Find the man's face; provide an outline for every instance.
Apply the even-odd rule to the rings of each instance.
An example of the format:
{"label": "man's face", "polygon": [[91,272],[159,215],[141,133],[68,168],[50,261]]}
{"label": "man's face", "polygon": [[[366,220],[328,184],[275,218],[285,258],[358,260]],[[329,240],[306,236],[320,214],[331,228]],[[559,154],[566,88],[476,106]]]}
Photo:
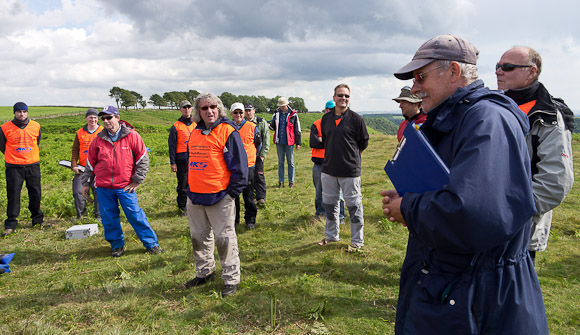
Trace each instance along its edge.
{"label": "man's face", "polygon": [[232,119],[236,124],[240,124],[242,122],[243,118],[244,111],[241,110],[241,109],[237,109],[231,112],[232,118]]}
{"label": "man's face", "polygon": [[192,106],[188,105],[180,108],[181,113],[184,118],[189,118],[191,116]]}
{"label": "man's face", "polygon": [[403,116],[409,118],[419,113],[419,104],[417,103],[412,103],[408,101],[404,100],[400,100],[399,105],[400,108],[402,112]]}
{"label": "man's face", "polygon": [[337,89],[336,90],[333,99],[336,105],[337,110],[338,109],[345,109],[349,106],[350,93],[349,89],[345,87],[341,87]]}
{"label": "man's face", "polygon": [[288,110],[288,105],[284,105],[286,106],[282,106],[278,107],[280,108],[282,112],[286,113]]}
{"label": "man's face", "polygon": [[19,111],[15,111],[14,114],[15,119],[22,121],[25,121],[28,117],[28,111],[26,110],[17,110]]}
{"label": "man's face", "polygon": [[[450,96],[458,88],[450,83],[449,78],[446,74],[451,69],[436,69],[438,66],[436,62],[432,62],[427,65],[412,72],[415,78],[411,93],[416,95],[423,100],[422,101],[423,110],[428,113],[428,112]],[[420,74],[422,74],[422,79],[416,77]],[[442,73],[439,71],[445,71]]]}
{"label": "man's face", "polygon": [[255,109],[253,108],[251,109],[245,109],[245,116],[246,120],[250,120],[249,121],[253,119],[255,115]]}
{"label": "man's face", "polygon": [[206,99],[205,99],[200,102],[200,116],[202,120],[203,120],[206,127],[210,126],[217,121],[219,113],[219,111],[216,103]]}
{"label": "man's face", "polygon": [[116,133],[120,127],[119,122],[120,118],[116,115],[111,115],[105,114],[101,116],[101,120],[103,124],[103,127],[108,131],[112,133]]}
{"label": "man's face", "polygon": [[85,118],[87,125],[91,128],[93,128],[97,126],[98,120],[98,116],[94,115],[90,115]]}
{"label": "man's face", "polygon": [[[532,67],[517,67],[510,71],[504,71],[499,67],[495,72],[497,79],[498,89],[503,90],[524,88],[530,85],[534,80],[535,72]],[[527,52],[525,49],[517,48],[513,48],[504,53],[498,63],[500,65],[506,64],[523,65],[529,65],[529,61],[527,59]]]}

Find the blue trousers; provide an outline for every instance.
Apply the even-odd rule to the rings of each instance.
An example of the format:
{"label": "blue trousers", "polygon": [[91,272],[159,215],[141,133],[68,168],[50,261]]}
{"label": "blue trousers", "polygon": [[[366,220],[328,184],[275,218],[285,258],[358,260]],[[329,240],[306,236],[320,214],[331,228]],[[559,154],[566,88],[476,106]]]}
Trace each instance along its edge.
{"label": "blue trousers", "polygon": [[150,225],[144,211],[139,207],[136,192],[131,193],[123,191],[123,189],[115,189],[97,188],[97,194],[105,238],[111,245],[112,249],[124,247],[124,234],[120,222],[120,213],[119,204],[120,204],[129,222],[133,228],[137,236],[147,250],[159,245],[156,234]]}
{"label": "blue trousers", "polygon": [[285,157],[288,165],[288,179],[289,183],[294,183],[294,179],[295,175],[294,170],[295,166],[294,165],[294,145],[276,144],[278,159],[278,165],[279,183],[284,183],[285,174],[284,163]]}

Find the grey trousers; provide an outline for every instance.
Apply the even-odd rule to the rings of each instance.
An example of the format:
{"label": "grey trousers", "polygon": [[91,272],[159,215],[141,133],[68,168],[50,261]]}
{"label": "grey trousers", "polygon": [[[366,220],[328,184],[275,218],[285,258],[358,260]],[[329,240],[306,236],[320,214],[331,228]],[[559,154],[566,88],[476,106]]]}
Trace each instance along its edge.
{"label": "grey trousers", "polygon": [[234,200],[230,195],[226,195],[222,200],[211,206],[194,205],[188,197],[187,202],[187,209],[190,231],[190,235],[193,247],[193,253],[196,265],[197,277],[204,278],[212,274],[215,270],[216,266],[214,256],[214,237],[222,269],[222,278],[227,285],[237,285],[240,281],[240,262],[237,239],[234,223],[235,217],[235,207]]}
{"label": "grey trousers", "polygon": [[323,173],[321,175],[323,193],[322,196],[326,215],[325,238],[331,241],[339,241],[339,206],[341,189],[349,213],[351,233],[351,244],[361,247],[364,245],[364,223],[362,199],[361,186],[361,177],[336,177]]}

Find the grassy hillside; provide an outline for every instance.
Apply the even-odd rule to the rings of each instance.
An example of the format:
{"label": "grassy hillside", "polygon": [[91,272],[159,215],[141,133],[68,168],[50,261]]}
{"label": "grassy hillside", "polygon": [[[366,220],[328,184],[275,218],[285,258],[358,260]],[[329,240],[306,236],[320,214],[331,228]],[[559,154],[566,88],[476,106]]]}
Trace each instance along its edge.
{"label": "grassy hillside", "polygon": [[[265,166],[268,188],[267,205],[259,210],[256,230],[237,229],[242,269],[242,282],[236,294],[223,300],[219,293],[223,282],[219,278],[205,286],[186,290],[181,285],[195,276],[187,218],[179,217],[175,203],[175,177],[168,164],[167,147],[167,130],[179,115],[179,111],[123,112],[122,117],[140,129],[147,146],[151,148],[151,167],[148,177],[138,191],[140,203],[157,233],[165,254],[153,256],[147,254],[123,217],[128,252],[119,259],[112,259],[101,228],[99,234],[83,240],[64,240],[64,231],[73,224],[97,222],[90,218],[73,223],[74,208],[71,190],[72,172],[57,165],[58,160],[69,158],[74,133],[59,131],[83,125],[83,116],[39,120],[45,129],[41,150],[43,194],[42,210],[54,225],[51,229],[32,228],[24,191],[21,221],[16,233],[0,241],[0,253],[14,252],[16,256],[11,264],[12,273],[0,276],[0,334],[160,334],[392,334],[400,270],[406,247],[407,229],[382,218],[379,191],[392,187],[382,168],[396,147],[396,136],[373,134],[363,157],[362,187],[365,216],[365,247],[361,253],[345,253],[350,234],[348,223],[341,227],[341,242],[323,247],[315,245],[324,235],[324,223],[314,218],[314,189],[312,183],[308,130],[311,123],[322,114],[301,114],[304,147],[296,152],[296,189],[277,189],[277,161],[274,146],[268,155]],[[556,209],[551,239],[547,251],[537,254],[537,270],[543,291],[551,334],[577,334],[580,330],[580,187],[577,183],[563,205]],[[0,177],[0,199],[6,199],[4,177]],[[5,200],[0,200],[0,220],[5,219]],[[580,158],[580,142],[574,140],[574,154]],[[575,171],[580,170],[580,163],[576,159]]]}

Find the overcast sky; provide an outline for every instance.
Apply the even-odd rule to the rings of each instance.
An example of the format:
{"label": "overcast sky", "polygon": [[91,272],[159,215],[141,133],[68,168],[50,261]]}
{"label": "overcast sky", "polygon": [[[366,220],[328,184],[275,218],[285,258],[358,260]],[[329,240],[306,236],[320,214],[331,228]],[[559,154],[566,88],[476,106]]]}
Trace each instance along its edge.
{"label": "overcast sky", "polygon": [[470,40],[481,51],[478,63],[480,76],[490,88],[497,89],[494,67],[504,51],[515,45],[529,45],[541,53],[544,63],[541,79],[552,95],[562,97],[576,113],[580,113],[580,42],[579,5],[576,0],[560,1],[437,0],[377,0],[355,1],[331,0],[147,0],[132,1],[113,0],[0,0],[0,106],[10,106],[19,100],[34,105],[65,105],[102,106],[116,103],[108,97],[109,88],[116,86],[138,92],[147,98],[156,93],[195,90],[220,94],[226,91],[236,95],[293,96],[303,97],[309,110],[321,110],[338,83],[345,82],[351,85],[351,108],[356,111],[398,111],[398,105],[392,100],[409,81],[399,81],[392,73],[408,62],[421,44],[435,35],[451,33]]}

